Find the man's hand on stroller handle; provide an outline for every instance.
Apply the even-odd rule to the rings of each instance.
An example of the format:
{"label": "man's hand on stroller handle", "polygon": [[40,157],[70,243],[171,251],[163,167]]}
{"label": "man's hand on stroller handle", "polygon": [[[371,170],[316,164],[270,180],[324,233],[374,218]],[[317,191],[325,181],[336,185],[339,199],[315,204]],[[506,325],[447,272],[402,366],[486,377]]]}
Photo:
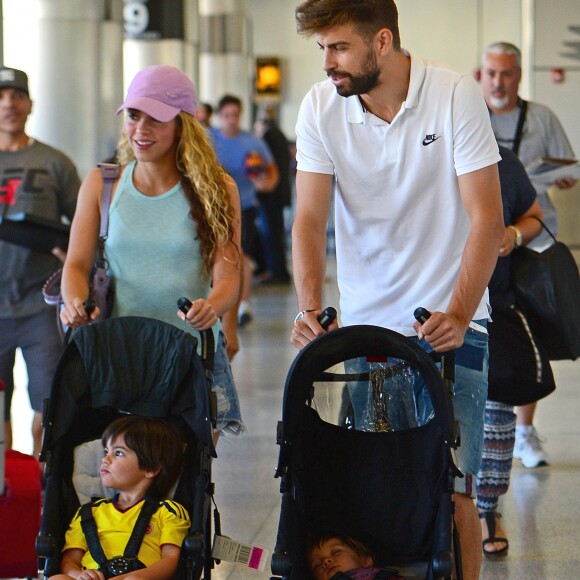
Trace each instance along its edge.
{"label": "man's hand on stroller handle", "polygon": [[192,301],[185,297],[181,297],[177,302],[178,308],[177,316],[192,327],[200,331],[209,329],[217,322],[218,317],[212,304],[207,300],[202,298]]}
{"label": "man's hand on stroller handle", "polygon": [[464,338],[464,332],[459,321],[449,314],[442,312],[430,312],[423,307],[419,307],[414,311],[414,315],[417,321],[413,326],[417,333],[419,340],[425,339],[433,348],[437,352],[446,352],[458,348],[463,344]]}
{"label": "man's hand on stroller handle", "polygon": [[317,320],[321,327],[326,330],[332,322],[336,319],[337,313],[336,309],[333,307],[326,307],[320,315],[317,316]]}
{"label": "man's hand on stroller handle", "polygon": [[298,348],[301,349],[313,340],[328,331],[338,328],[338,324],[336,320],[337,313],[335,308],[328,307],[323,310],[305,310],[300,312],[295,319],[291,337],[291,343]]}

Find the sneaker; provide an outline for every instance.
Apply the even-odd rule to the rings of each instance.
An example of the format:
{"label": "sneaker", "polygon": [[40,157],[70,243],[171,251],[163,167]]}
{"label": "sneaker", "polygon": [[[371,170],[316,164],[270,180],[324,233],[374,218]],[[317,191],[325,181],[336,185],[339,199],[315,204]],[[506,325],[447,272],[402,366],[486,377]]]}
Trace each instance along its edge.
{"label": "sneaker", "polygon": [[238,325],[239,327],[243,327],[247,325],[248,323],[252,321],[253,317],[251,313],[251,312],[246,310],[246,311],[239,313],[238,318]]}
{"label": "sneaker", "polygon": [[523,466],[527,468],[535,468],[549,465],[549,457],[542,447],[542,440],[538,434],[534,426],[527,426],[522,429],[516,429],[515,443],[513,457],[521,460]]}

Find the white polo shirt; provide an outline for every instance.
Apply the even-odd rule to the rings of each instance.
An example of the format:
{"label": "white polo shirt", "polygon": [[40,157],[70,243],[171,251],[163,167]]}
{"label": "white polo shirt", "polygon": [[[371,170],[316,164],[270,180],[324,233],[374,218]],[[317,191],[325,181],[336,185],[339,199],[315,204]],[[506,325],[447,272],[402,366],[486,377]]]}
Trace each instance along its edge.
{"label": "white polo shirt", "polygon": [[[451,297],[470,226],[460,195],[457,176],[497,163],[500,158],[481,90],[470,76],[411,57],[411,76],[407,100],[390,124],[366,111],[357,96],[346,98],[339,96],[330,80],[317,83],[303,99],[296,128],[298,170],[336,175],[335,214],[337,262],[342,324],[373,324],[387,327],[407,335],[413,335],[414,309],[419,306],[445,312]],[[474,319],[488,318],[488,297],[486,291]]]}

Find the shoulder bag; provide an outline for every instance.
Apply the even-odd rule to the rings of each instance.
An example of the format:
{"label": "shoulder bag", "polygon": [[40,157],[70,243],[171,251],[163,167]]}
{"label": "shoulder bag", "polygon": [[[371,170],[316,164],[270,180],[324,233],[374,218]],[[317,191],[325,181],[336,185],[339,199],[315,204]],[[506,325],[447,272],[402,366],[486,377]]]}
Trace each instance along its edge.
{"label": "shoulder bag", "polygon": [[[98,165],[103,179],[103,186],[101,202],[101,216],[100,229],[95,260],[90,277],[89,283],[90,287],[89,298],[93,300],[101,312],[95,321],[103,320],[109,318],[112,312],[114,296],[113,279],[107,272],[107,264],[104,254],[104,248],[108,233],[109,209],[113,185],[120,172],[120,165],[103,163]],[[58,269],[45,283],[42,290],[44,299],[46,303],[57,307],[57,323],[62,335],[66,334],[67,329],[63,325],[60,319],[60,312],[64,305],[61,292],[62,269]]]}
{"label": "shoulder bag", "polygon": [[545,397],[555,390],[556,386],[549,360],[541,344],[533,335],[525,315],[516,308],[493,308],[492,321],[488,324],[489,340],[489,358],[488,399],[510,405],[523,405],[537,401]]}
{"label": "shoulder bag", "polygon": [[555,243],[541,253],[526,247],[519,248],[512,253],[511,282],[516,294],[516,305],[524,312],[530,323],[533,333],[542,344],[550,360],[577,359],[580,355],[580,277],[578,267],[575,260],[567,246],[556,238],[541,220],[537,219],[553,239]]}

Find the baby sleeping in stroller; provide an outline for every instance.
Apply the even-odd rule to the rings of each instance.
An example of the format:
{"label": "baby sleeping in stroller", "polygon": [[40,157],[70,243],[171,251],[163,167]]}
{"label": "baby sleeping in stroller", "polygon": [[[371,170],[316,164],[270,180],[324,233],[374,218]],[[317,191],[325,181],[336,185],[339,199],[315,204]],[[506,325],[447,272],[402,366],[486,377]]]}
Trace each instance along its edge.
{"label": "baby sleeping in stroller", "polygon": [[404,580],[393,568],[376,568],[376,559],[371,550],[367,545],[352,537],[328,532],[311,537],[308,543],[308,560],[314,580]]}
{"label": "baby sleeping in stroller", "polygon": [[[453,458],[456,442],[456,426],[452,412],[452,357],[435,357],[404,337],[388,329],[366,325],[353,325],[325,334],[305,347],[295,359],[286,380],[282,416],[278,431],[280,450],[277,476],[281,478],[282,501],[276,546],[272,558],[272,572],[284,580],[332,580],[339,572],[347,578],[388,578],[392,576],[425,580],[450,577],[454,564],[457,570],[452,496],[455,478],[459,476]],[[313,570],[308,538],[322,534],[331,529],[342,555],[354,549],[348,566],[334,568],[324,564],[319,554],[319,568]],[[376,557],[370,561],[365,553],[344,543],[345,536],[362,541]],[[329,549],[326,558],[331,561],[332,549],[322,543],[315,550]],[[396,568],[398,572],[385,570],[380,567]]]}
{"label": "baby sleeping in stroller", "polygon": [[104,454],[100,470],[102,486],[116,490],[115,497],[96,499],[78,509],[66,533],[60,568],[62,574],[51,577],[56,580],[76,579],[87,580],[104,580],[112,576],[123,578],[141,578],[138,571],[146,568],[146,577],[162,580],[172,578],[178,566],[181,545],[189,530],[190,522],[187,510],[177,502],[164,499],[179,476],[183,457],[183,443],[176,430],[162,419],[130,415],[118,419],[109,424],[102,436]]}

